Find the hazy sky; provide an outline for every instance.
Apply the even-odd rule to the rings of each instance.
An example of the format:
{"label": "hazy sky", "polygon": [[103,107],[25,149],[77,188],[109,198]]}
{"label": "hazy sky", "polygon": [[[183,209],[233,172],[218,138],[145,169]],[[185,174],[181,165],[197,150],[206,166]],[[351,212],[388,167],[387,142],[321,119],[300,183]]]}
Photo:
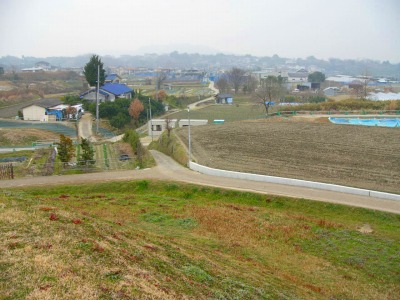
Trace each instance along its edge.
{"label": "hazy sky", "polygon": [[142,53],[148,51],[161,53],[170,52],[174,49],[183,52],[249,54],[260,56],[271,56],[275,54],[290,58],[314,56],[318,58],[327,59],[332,57],[339,58],[388,60],[396,63],[400,62],[400,0],[216,0],[191,1],[187,0],[91,0],[0,0],[0,56],[9,55],[22,56],[72,56],[89,53],[117,55]]}

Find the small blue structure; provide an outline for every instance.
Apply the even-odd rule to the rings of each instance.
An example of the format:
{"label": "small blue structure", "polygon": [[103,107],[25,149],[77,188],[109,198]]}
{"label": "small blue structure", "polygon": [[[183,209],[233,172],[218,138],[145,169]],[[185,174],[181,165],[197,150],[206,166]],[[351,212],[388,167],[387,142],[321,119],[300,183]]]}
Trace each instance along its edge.
{"label": "small blue structure", "polygon": [[230,94],[217,94],[215,97],[215,103],[218,104],[233,104],[233,96]]}

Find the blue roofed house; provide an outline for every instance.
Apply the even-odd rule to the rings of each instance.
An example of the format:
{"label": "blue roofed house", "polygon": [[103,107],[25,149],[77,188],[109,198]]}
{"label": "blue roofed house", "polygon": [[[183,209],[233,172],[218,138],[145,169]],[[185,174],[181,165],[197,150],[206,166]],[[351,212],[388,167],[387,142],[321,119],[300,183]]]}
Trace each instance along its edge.
{"label": "blue roofed house", "polygon": [[106,76],[105,81],[106,85],[108,83],[120,83],[121,77],[119,75],[115,74],[110,74]]}
{"label": "blue roofed house", "polygon": [[[116,100],[114,99],[120,98],[124,98],[131,99],[133,90],[126,85],[125,84],[115,83],[108,83],[100,87],[99,92],[99,102],[112,102]],[[80,95],[81,100],[82,99],[86,99],[91,101],[95,101],[96,99],[96,90],[97,89],[93,88],[89,90]]]}

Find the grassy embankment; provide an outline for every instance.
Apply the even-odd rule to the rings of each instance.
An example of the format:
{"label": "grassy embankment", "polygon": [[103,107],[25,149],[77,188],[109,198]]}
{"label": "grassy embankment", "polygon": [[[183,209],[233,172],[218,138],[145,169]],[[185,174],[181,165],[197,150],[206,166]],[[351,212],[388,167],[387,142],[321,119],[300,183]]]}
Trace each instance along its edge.
{"label": "grassy embankment", "polygon": [[153,141],[148,148],[157,150],[171,157],[179,163],[183,165],[187,165],[188,161],[188,152],[183,145],[175,133],[172,132],[169,138],[167,132],[164,132],[157,141]]}
{"label": "grassy embankment", "polygon": [[50,298],[75,299],[130,299],[135,298],[174,299],[187,297],[201,299],[397,299],[400,293],[400,239],[399,235],[400,219],[398,215],[311,201],[163,182],[138,181],[72,186],[44,187],[3,190],[0,196],[0,299]]}

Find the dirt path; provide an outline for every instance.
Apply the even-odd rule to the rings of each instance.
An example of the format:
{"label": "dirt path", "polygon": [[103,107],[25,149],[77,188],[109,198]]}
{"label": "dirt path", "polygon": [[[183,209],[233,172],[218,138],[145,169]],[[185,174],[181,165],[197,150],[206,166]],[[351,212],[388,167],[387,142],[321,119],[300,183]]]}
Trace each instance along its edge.
{"label": "dirt path", "polygon": [[92,125],[92,115],[89,113],[85,113],[79,121],[78,124],[78,134],[80,138],[90,139],[88,140],[95,143],[96,139],[93,134]]}
{"label": "dirt path", "polygon": [[195,172],[183,167],[167,156],[157,151],[151,150],[152,153],[157,163],[157,167],[151,169],[139,170],[117,171],[86,174],[57,176],[39,177],[0,181],[0,189],[6,188],[30,186],[43,186],[63,184],[74,184],[143,179],[169,180],[223,188],[269,194],[309,199],[326,202],[335,203],[372,209],[400,214],[400,201],[394,201],[335,192],[318,190],[307,188],[282,185],[219,177],[206,175]]}
{"label": "dirt path", "polygon": [[[194,110],[199,108],[198,105],[204,102],[205,102],[216,99],[212,96],[207,98],[191,104],[188,106],[190,110]],[[210,89],[216,94],[220,93],[219,92],[219,90],[214,86],[214,82],[212,81],[210,81],[210,83],[208,87]]]}

